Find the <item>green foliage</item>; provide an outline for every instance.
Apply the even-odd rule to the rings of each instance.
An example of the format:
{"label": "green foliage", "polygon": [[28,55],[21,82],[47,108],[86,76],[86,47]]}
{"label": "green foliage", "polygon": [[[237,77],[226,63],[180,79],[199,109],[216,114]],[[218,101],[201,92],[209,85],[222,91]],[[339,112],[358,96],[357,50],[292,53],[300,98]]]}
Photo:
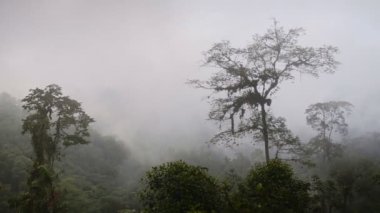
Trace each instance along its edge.
{"label": "green foliage", "polygon": [[[52,177],[55,182],[55,191],[59,197],[61,210],[68,212],[94,213],[109,212],[116,212],[121,209],[130,208],[138,209],[140,205],[135,194],[139,180],[146,168],[130,157],[131,153],[120,142],[109,136],[103,136],[93,130],[88,141],[92,141],[84,146],[70,146],[61,150],[64,160],[55,162],[55,172]],[[0,212],[5,213],[15,212],[9,208],[8,200],[11,198],[20,197],[29,198],[30,194],[27,187],[28,173],[34,170],[33,165],[33,153],[32,146],[27,136],[21,134],[22,118],[24,114],[21,108],[21,104],[14,98],[6,94],[0,94]],[[15,205],[19,199],[11,199],[11,203]],[[59,181],[56,181],[56,174],[59,174]],[[39,180],[44,176],[42,175],[37,175]],[[41,181],[40,184],[47,184]],[[36,185],[37,181],[32,185]]]}
{"label": "green foliage", "polygon": [[351,156],[350,159],[345,158],[334,161],[330,169],[329,176],[324,180],[315,177],[313,183],[314,197],[313,195],[314,208],[322,212],[328,212],[336,210],[343,212],[360,212],[365,207],[367,212],[377,212],[380,210],[380,206],[377,201],[380,194],[380,186],[376,182],[376,176],[380,169],[377,163],[367,160],[369,159],[356,158]]}
{"label": "green foliage", "polygon": [[40,89],[38,88],[30,90],[30,93],[21,101],[24,103],[22,107],[29,113],[23,121],[23,133],[29,133],[32,137],[32,144],[37,163],[42,164],[48,163],[51,167],[55,159],[59,156],[60,143],[66,146],[89,143],[85,138],[89,136],[88,129],[88,125],[94,120],[83,111],[80,103],[66,96],[62,96],[61,88],[57,85],[49,85],[44,89]]}
{"label": "green foliage", "polygon": [[290,166],[278,160],[273,160],[265,165],[259,165],[253,168],[239,188],[239,192],[235,197],[239,212],[254,212],[263,213],[282,212],[286,213],[295,212],[304,212],[307,210],[309,202],[309,196],[308,194],[309,184],[295,178],[294,177],[293,172]]}
{"label": "green foliage", "polygon": [[[18,205],[19,211],[24,204],[24,212],[33,212],[29,209],[27,200],[35,200],[34,212],[56,211],[90,213],[113,212],[141,212],[141,204],[138,200],[139,179],[150,166],[140,163],[127,148],[123,143],[110,136],[104,136],[95,131],[91,131],[90,143],[83,146],[69,146],[59,151],[64,160],[55,162],[53,172],[47,164],[37,165],[33,163],[34,155],[32,146],[27,135],[21,135],[21,118],[25,116],[18,101],[6,94],[0,94],[0,212],[9,213],[15,211],[8,208],[8,200],[22,192],[21,199],[12,199],[11,204]],[[327,165],[314,159],[317,167],[307,168],[309,172],[296,173],[305,177],[316,174],[320,177],[313,177],[311,196],[309,208],[313,212],[338,212],[357,213],[362,212],[375,213],[380,212],[380,206],[378,200],[380,196],[380,162],[379,133],[365,134],[358,138],[347,139],[340,158],[335,158]],[[216,196],[219,201],[216,212],[240,213],[249,212],[272,212],[275,206],[284,205],[285,198],[295,198],[291,202],[297,199],[297,195],[284,195],[286,190],[295,183],[286,184],[290,174],[279,169],[269,175],[267,170],[261,169],[264,165],[259,166],[246,177],[249,168],[255,160],[262,160],[262,152],[254,152],[250,157],[246,151],[245,155],[237,153],[235,157],[229,158],[214,149],[203,148],[178,151],[171,148],[167,159],[183,159],[196,165],[201,165],[208,168],[211,174],[223,180],[216,188]],[[198,181],[197,187],[183,187],[189,189],[189,194],[197,194],[191,190],[197,191],[208,183],[205,181]],[[189,212],[210,212],[201,208],[196,204],[189,207]],[[58,199],[57,205],[49,206],[45,199],[50,200]],[[274,129],[283,128],[282,123],[280,119],[272,128]],[[188,182],[199,180],[197,178],[176,178]],[[294,209],[290,210],[285,207],[278,212],[298,212]],[[261,204],[269,200],[275,205],[266,207]],[[28,173],[34,173],[35,178],[28,177]],[[261,195],[265,192],[272,195],[272,197]],[[249,184],[248,178],[257,180]],[[44,196],[53,192],[54,196]],[[303,188],[295,185],[294,189]],[[189,173],[176,172],[180,174],[191,174]],[[208,176],[204,169],[196,167],[201,169]],[[198,200],[194,203],[204,202]],[[178,176],[173,175],[173,180]]]}
{"label": "green foliage", "polygon": [[325,181],[323,181],[317,176],[313,176],[312,179],[312,188],[313,194],[311,199],[311,203],[312,203],[310,208],[315,212],[330,212],[340,207],[341,205],[341,201],[337,187],[334,181],[329,180]]}
{"label": "green foliage", "polygon": [[[333,159],[322,171],[314,171],[319,177],[313,177],[312,209],[317,212],[344,212],[351,213],[362,212],[365,208],[365,212],[374,213],[380,211],[380,206],[378,200],[380,196],[380,186],[377,182],[377,177],[380,172],[380,158],[378,154],[380,151],[378,144],[380,138],[378,133],[368,134],[359,138],[354,138],[346,141],[346,147],[340,158]],[[322,163],[319,167],[326,165]]]}
{"label": "green foliage", "polygon": [[84,145],[86,146],[70,147],[64,151],[65,160],[58,163],[57,166],[63,170],[59,187],[63,193],[63,199],[68,212],[100,213],[103,212],[116,212],[122,209],[131,208],[138,209],[140,206],[136,196],[135,196],[140,178],[145,170],[145,167],[141,165],[134,159],[130,157],[131,154],[125,146],[120,142],[109,136],[103,136],[96,132],[91,132],[91,143]]}
{"label": "green foliage", "polygon": [[160,212],[175,213],[200,212],[220,212],[223,207],[222,198],[220,194],[220,187],[214,178],[208,175],[205,168],[189,165],[182,161],[177,161],[175,162],[170,162],[157,167],[153,167],[150,171],[148,171],[143,179],[143,189],[140,194],[141,201],[145,212],[162,213]]}
{"label": "green foliage", "polygon": [[6,213],[11,212],[8,207],[8,200],[13,197],[25,188],[27,176],[26,168],[32,165],[31,161],[28,155],[31,150],[29,146],[27,137],[21,135],[21,125],[22,111],[20,106],[16,99],[5,93],[1,93],[0,96],[0,211]]}
{"label": "green foliage", "polygon": [[89,136],[88,130],[88,126],[93,120],[82,109],[80,103],[67,97],[62,95],[61,88],[57,85],[50,85],[43,89],[32,89],[28,95],[22,101],[24,104],[22,106],[28,114],[23,121],[22,130],[22,134],[29,133],[31,136],[31,142],[34,154],[33,165],[27,183],[28,191],[22,194],[19,199],[16,199],[10,202],[11,207],[17,208],[22,212],[57,212],[63,210],[60,201],[60,194],[56,189],[55,184],[57,176],[54,170],[54,161],[60,156],[60,144],[65,146],[88,143],[85,138]]}
{"label": "green foliage", "polygon": [[10,206],[14,208],[18,208],[20,212],[42,213],[57,212],[61,211],[62,207],[58,202],[60,195],[55,189],[54,184],[56,177],[53,170],[46,165],[39,165],[35,163],[30,174],[30,176],[27,183],[29,190],[21,195],[19,199],[10,200]]}

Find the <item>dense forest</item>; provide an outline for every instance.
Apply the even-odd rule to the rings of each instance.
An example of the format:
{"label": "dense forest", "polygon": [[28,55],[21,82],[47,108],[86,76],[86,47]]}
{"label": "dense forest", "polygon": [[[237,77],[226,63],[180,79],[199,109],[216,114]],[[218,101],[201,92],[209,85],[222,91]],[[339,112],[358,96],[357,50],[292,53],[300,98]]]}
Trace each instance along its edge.
{"label": "dense forest", "polygon": [[[380,133],[368,133],[359,137],[349,137],[339,143],[343,146],[340,155],[332,159],[328,167],[322,159],[314,158],[312,166],[294,162],[285,163],[275,162],[267,167],[257,163],[263,160],[263,153],[259,150],[254,151],[249,155],[240,154],[229,156],[206,146],[198,149],[182,151],[175,154],[169,153],[173,159],[182,160],[160,165],[149,165],[141,163],[138,159],[131,157],[131,151],[120,141],[111,136],[105,136],[95,130],[91,130],[90,143],[62,150],[62,158],[57,164],[57,172],[59,176],[56,186],[62,194],[61,202],[66,212],[138,212],[145,208],[145,212],[280,212],[290,204],[291,212],[364,212],[378,212],[380,208],[378,200],[380,193],[380,155]],[[32,164],[33,156],[30,137],[21,134],[22,119],[25,114],[19,101],[3,92],[0,96],[0,110],[1,164],[0,183],[1,188],[0,207],[2,212],[16,212],[9,207],[9,202],[27,189],[26,182]],[[185,190],[189,197],[181,199],[175,196],[181,190]],[[152,205],[157,205],[165,210],[150,209]],[[264,207],[257,211],[258,203]],[[153,190],[164,190],[157,193]],[[287,194],[295,191],[298,194]],[[178,207],[187,208],[181,211]],[[154,184],[162,184],[160,188]],[[159,193],[165,193],[165,197]],[[327,207],[328,211],[322,210]]]}
{"label": "dense forest", "polygon": [[[379,84],[376,72],[379,51],[377,3],[367,1],[357,3],[340,1],[328,3],[291,1],[243,2],[235,3],[211,0],[180,4],[176,1],[115,1],[111,3],[100,1],[24,2],[0,1],[0,31],[0,69],[0,212],[41,213],[328,213],[380,213],[380,130],[377,90]],[[310,28],[283,27],[277,19],[263,19],[272,16],[280,17],[285,23],[304,24]]]}

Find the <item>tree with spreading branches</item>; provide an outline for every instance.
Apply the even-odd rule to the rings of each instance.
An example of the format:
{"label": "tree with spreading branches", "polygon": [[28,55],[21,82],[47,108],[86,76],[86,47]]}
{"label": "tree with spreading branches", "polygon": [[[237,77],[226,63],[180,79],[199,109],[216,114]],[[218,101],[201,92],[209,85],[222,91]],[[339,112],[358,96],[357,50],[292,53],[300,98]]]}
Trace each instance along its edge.
{"label": "tree with spreading branches", "polygon": [[[273,95],[279,90],[281,83],[294,79],[295,74],[299,73],[303,73],[318,77],[320,73],[334,73],[338,62],[334,59],[338,48],[331,46],[313,47],[303,46],[298,43],[299,38],[305,31],[301,28],[297,28],[286,30],[278,25],[275,21],[273,26],[263,35],[254,35],[251,43],[245,47],[241,48],[232,47],[229,41],[224,41],[214,44],[205,54],[205,64],[212,66],[216,69],[210,79],[205,81],[199,80],[192,80],[188,82],[196,87],[209,89],[214,92],[210,95],[212,107],[209,114],[209,118],[223,123],[229,121],[226,125],[221,125],[227,128],[210,140],[214,142],[227,139],[227,137],[234,138],[238,135],[237,133],[246,131],[250,132],[254,132],[258,131],[264,143],[266,162],[270,161],[270,137],[268,119],[268,109],[271,105]],[[256,121],[259,121],[262,128],[257,128]],[[239,124],[235,121],[237,119],[241,120]]]}
{"label": "tree with spreading branches", "polygon": [[306,117],[307,124],[311,126],[315,130],[319,133],[319,134],[310,141],[311,148],[317,152],[323,152],[323,159],[329,161],[331,160],[333,153],[335,153],[339,147],[335,144],[332,143],[333,133],[337,133],[341,135],[346,135],[348,132],[348,125],[346,121],[346,117],[351,113],[353,106],[351,103],[344,101],[332,101],[328,102],[325,102],[313,104],[308,107],[305,112],[307,116]]}

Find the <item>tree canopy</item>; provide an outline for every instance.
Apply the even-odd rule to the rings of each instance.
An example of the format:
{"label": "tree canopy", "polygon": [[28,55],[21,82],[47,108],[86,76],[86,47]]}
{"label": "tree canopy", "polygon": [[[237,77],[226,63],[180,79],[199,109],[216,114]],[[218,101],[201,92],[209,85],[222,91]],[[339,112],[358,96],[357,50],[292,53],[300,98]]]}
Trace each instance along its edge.
{"label": "tree canopy", "polygon": [[155,167],[148,171],[143,179],[144,186],[140,195],[145,212],[160,213],[158,212],[176,213],[199,212],[219,212],[223,207],[222,199],[218,184],[215,179],[207,174],[206,168],[189,165],[183,161],[174,161]]}
{"label": "tree canopy", "polygon": [[346,117],[351,113],[353,106],[351,103],[344,101],[332,101],[326,102],[313,104],[308,107],[305,112],[307,116],[306,117],[307,124],[311,126],[314,130],[318,131],[318,135],[312,139],[310,144],[316,152],[323,152],[323,160],[330,160],[333,154],[339,151],[339,146],[332,143],[332,139],[333,133],[337,133],[342,135],[346,135],[348,130],[348,125],[346,122]]}
{"label": "tree canopy", "polygon": [[[295,28],[287,30],[277,25],[276,20],[273,26],[267,30],[266,34],[261,35],[255,34],[251,42],[247,46],[242,48],[232,47],[229,41],[224,41],[214,44],[205,54],[205,64],[217,68],[208,81],[194,80],[189,82],[197,87],[209,89],[213,91],[212,97],[212,107],[209,114],[210,119],[222,122],[230,120],[230,124],[226,131],[223,131],[224,136],[234,137],[235,133],[241,131],[259,131],[264,142],[266,161],[268,162],[270,158],[269,153],[269,141],[267,109],[272,103],[272,97],[278,90],[282,82],[293,79],[296,73],[303,73],[318,77],[320,73],[333,73],[338,63],[335,59],[337,48],[332,46],[312,47],[299,45],[298,41],[304,30],[301,28]],[[251,123],[256,120],[260,120],[262,128],[259,128]],[[242,126],[251,128],[241,128],[235,121],[238,117]]]}
{"label": "tree canopy", "polygon": [[309,188],[309,184],[303,181],[296,179],[290,166],[278,160],[271,160],[267,165],[259,165],[252,169],[240,187],[238,195],[240,202],[238,201],[240,212],[256,212],[260,213],[283,212],[306,212],[309,204],[309,197],[308,192]]}
{"label": "tree canopy", "polygon": [[30,114],[23,120],[23,133],[29,133],[32,137],[32,144],[36,157],[36,161],[41,164],[47,163],[52,164],[59,154],[60,145],[68,146],[78,144],[84,144],[89,142],[85,138],[89,136],[88,129],[88,125],[94,120],[85,113],[81,107],[81,104],[77,101],[62,95],[61,88],[57,85],[52,84],[43,89],[38,88],[30,90],[30,93],[21,101],[24,103],[22,107]]}
{"label": "tree canopy", "polygon": [[61,211],[63,208],[60,203],[60,194],[56,189],[56,183],[57,175],[54,170],[54,161],[59,158],[61,145],[68,146],[89,143],[86,139],[89,135],[88,126],[94,120],[83,111],[80,103],[68,97],[62,95],[61,88],[57,85],[52,84],[43,89],[38,88],[30,90],[30,92],[22,101],[24,104],[22,106],[28,114],[23,121],[22,129],[23,135],[27,133],[31,135],[31,142],[34,156],[32,169],[31,169],[27,183],[28,191],[22,194],[21,198],[14,201],[12,206],[17,207],[23,212],[54,212]]}

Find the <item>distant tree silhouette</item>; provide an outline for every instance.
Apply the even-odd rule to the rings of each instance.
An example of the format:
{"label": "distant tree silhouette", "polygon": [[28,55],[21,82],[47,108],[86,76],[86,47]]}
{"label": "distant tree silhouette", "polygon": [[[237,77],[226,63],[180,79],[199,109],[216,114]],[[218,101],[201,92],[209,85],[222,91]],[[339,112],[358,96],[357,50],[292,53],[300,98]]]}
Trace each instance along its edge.
{"label": "distant tree silhouette", "polygon": [[339,146],[332,144],[332,133],[338,133],[342,135],[347,135],[347,129],[348,125],[346,122],[346,116],[349,115],[352,110],[353,105],[348,102],[344,101],[331,101],[327,102],[313,104],[308,107],[305,112],[307,116],[306,118],[307,124],[311,126],[314,130],[318,131],[318,135],[311,140],[310,144],[315,151],[323,153],[323,159],[328,161],[331,160],[332,154],[338,150]]}
{"label": "distant tree silhouette", "polygon": [[[270,134],[268,131],[268,108],[272,102],[272,97],[279,89],[280,84],[294,78],[295,73],[305,73],[317,77],[321,73],[333,73],[338,63],[334,57],[337,52],[337,47],[325,46],[317,48],[298,45],[298,39],[303,32],[303,28],[296,28],[288,30],[278,26],[276,20],[273,26],[263,35],[255,34],[251,43],[243,48],[238,48],[232,47],[228,41],[224,41],[214,44],[211,49],[205,53],[206,64],[216,68],[216,70],[210,79],[206,81],[192,80],[189,83],[201,88],[209,89],[214,92],[210,97],[212,101],[212,107],[208,118],[221,122],[230,121],[227,129],[217,134],[212,140],[213,142],[226,141],[229,143],[234,141],[229,139],[246,133],[259,132],[265,145],[265,153],[266,161],[269,162]],[[256,125],[258,120],[261,123],[260,128]],[[240,124],[234,120],[237,118],[240,120]]]}

